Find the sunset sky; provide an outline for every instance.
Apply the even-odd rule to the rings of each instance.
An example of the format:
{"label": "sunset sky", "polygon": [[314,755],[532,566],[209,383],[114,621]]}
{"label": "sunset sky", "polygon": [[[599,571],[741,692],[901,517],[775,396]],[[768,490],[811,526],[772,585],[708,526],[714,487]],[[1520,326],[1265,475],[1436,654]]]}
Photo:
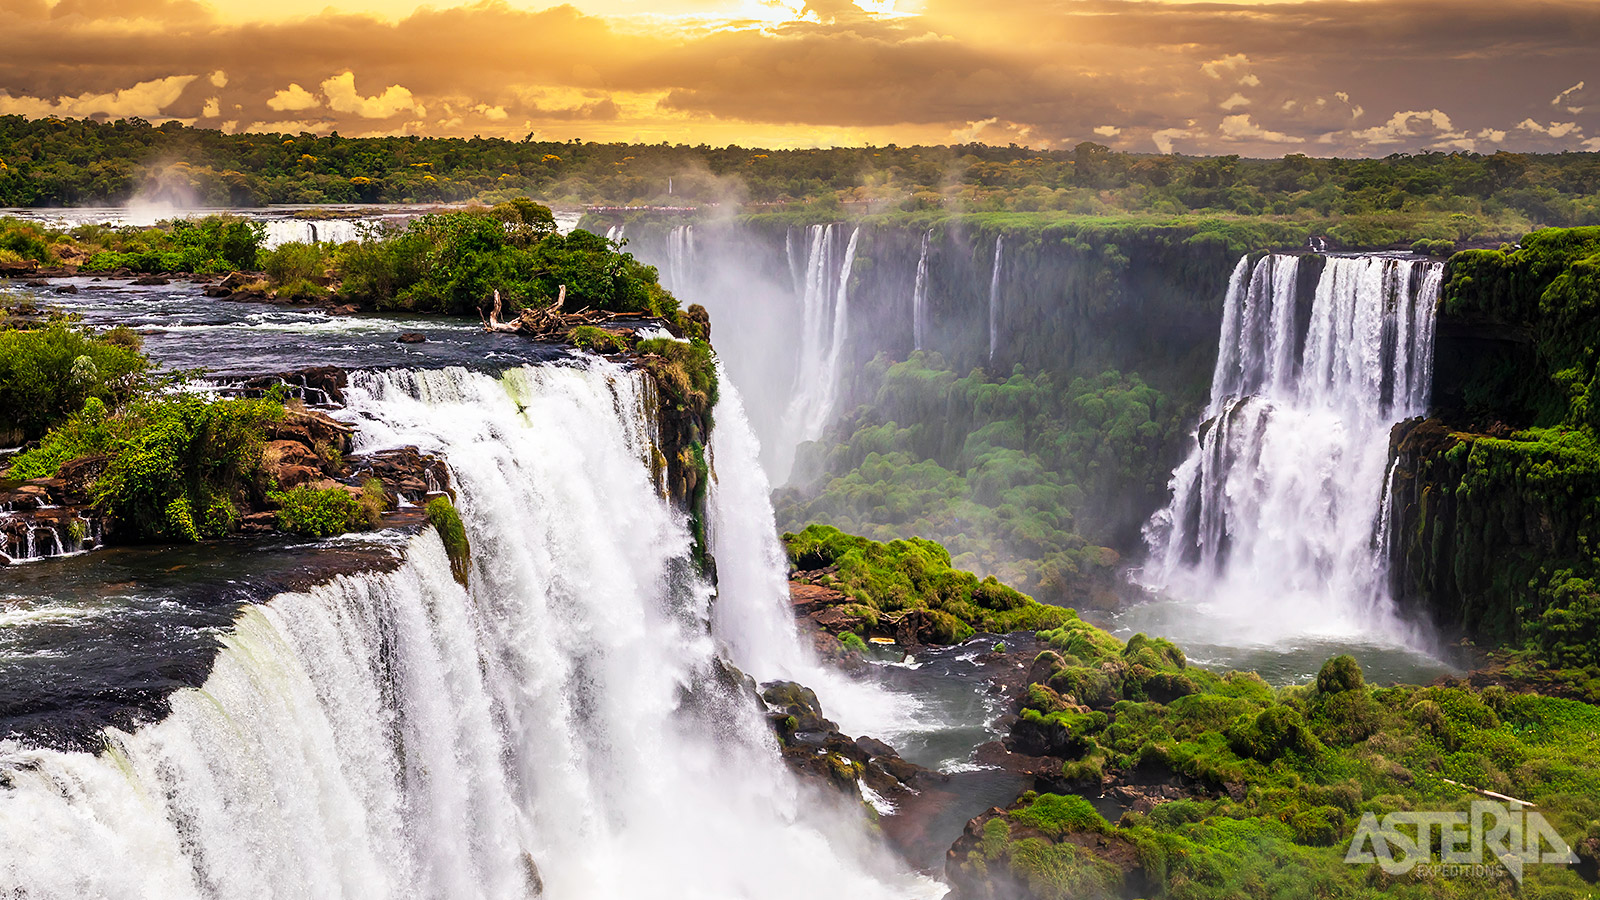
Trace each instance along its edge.
{"label": "sunset sky", "polygon": [[1091,140],[1131,151],[1281,156],[1287,153],[1378,156],[1431,149],[1600,150],[1600,0],[1313,0],[1282,2],[1143,0],[584,0],[563,6],[498,1],[420,6],[384,0],[329,5],[319,0],[0,0],[0,114],[168,118],[223,130],[524,137],[789,147],[982,141],[1056,148]]}

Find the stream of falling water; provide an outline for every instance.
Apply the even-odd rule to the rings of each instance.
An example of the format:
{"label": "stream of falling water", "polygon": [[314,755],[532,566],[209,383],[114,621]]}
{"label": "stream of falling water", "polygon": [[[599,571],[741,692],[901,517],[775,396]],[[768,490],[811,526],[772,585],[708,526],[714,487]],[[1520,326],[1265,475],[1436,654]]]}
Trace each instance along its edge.
{"label": "stream of falling water", "polygon": [[[798,784],[782,765],[756,702],[717,674],[716,643],[763,650],[779,631],[759,606],[710,628],[712,591],[692,569],[688,525],[652,482],[652,400],[642,377],[609,364],[515,368],[499,378],[458,369],[359,373],[352,378],[347,416],[361,425],[361,450],[413,444],[449,459],[472,552],[470,590],[454,582],[442,544],[431,529],[410,540],[396,571],[352,576],[243,610],[203,687],[177,691],[168,718],[130,733],[109,731],[105,752],[87,755],[0,743],[0,895],[34,898],[623,898],[938,897],[943,886],[905,872],[866,831],[858,811],[838,809]],[[760,467],[724,449],[723,471]]]}

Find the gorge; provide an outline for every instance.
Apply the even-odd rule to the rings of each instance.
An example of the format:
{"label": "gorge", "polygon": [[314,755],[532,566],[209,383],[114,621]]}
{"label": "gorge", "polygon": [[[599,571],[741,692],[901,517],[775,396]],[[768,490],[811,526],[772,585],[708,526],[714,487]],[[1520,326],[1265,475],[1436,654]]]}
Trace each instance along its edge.
{"label": "gorge", "polygon": [[[914,221],[632,218],[556,233],[497,206],[502,223],[425,220],[411,235],[505,235],[505,254],[545,252],[576,285],[587,253],[625,274],[578,297],[605,314],[547,344],[436,313],[477,288],[460,278],[360,300],[351,264],[384,239],[327,250],[321,304],[196,295],[204,281],[141,285],[61,273],[32,296],[75,312],[94,330],[133,325],[160,369],[207,368],[189,391],[262,393],[324,413],[351,430],[350,459],[412,451],[449,469],[391,513],[452,495],[463,540],[430,516],[282,548],[311,571],[279,589],[222,599],[142,647],[119,623],[91,653],[50,642],[77,618],[180,624],[175,577],[126,547],[65,559],[42,540],[7,602],[0,674],[147,665],[160,683],[135,702],[106,689],[47,708],[48,676],[0,694],[0,826],[34,854],[0,854],[0,885],[24,896],[939,897],[1063,897],[1069,883],[1101,896],[1239,895],[1242,878],[1295,859],[1324,887],[1356,887],[1335,857],[1361,812],[1458,797],[1459,784],[1536,800],[1559,818],[1582,864],[1536,883],[1555,891],[1592,881],[1597,842],[1580,786],[1590,784],[1583,686],[1560,699],[1455,678],[1480,660],[1441,645],[1522,615],[1461,585],[1475,582],[1439,529],[1477,514],[1453,481],[1479,486],[1481,453],[1531,443],[1512,428],[1549,421],[1550,396],[1530,396],[1531,422],[1483,407],[1484,380],[1513,377],[1472,361],[1471,344],[1565,373],[1570,349],[1537,301],[1507,302],[1498,269],[1531,263],[1514,247],[1443,261],[1401,252],[1292,253],[1220,231],[925,217]],[[35,571],[86,571],[128,551],[140,576],[100,588],[105,611],[41,589]],[[1542,494],[1558,526],[1519,528],[1518,553],[1582,546],[1583,514]],[[550,301],[537,278],[518,274],[505,292],[528,309]],[[600,242],[601,232],[656,268],[670,296]],[[1552,582],[1565,628],[1581,567]],[[1552,645],[1582,669],[1581,621]],[[1538,341],[1490,341],[1488,321],[1525,327]],[[341,370],[337,399],[304,369],[312,362]],[[1526,496],[1497,484],[1499,509],[1521,510]],[[1437,591],[1449,571],[1466,604]],[[490,270],[466,256],[452,275]]]}

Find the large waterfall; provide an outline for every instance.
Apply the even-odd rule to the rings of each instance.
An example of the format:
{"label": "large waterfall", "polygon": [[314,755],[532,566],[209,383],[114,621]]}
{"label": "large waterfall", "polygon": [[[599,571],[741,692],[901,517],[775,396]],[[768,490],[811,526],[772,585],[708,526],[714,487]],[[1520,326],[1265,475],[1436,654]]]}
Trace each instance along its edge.
{"label": "large waterfall", "polygon": [[1151,555],[1143,576],[1149,586],[1202,606],[1213,625],[1238,639],[1271,640],[1285,635],[1382,636],[1395,628],[1382,542],[1389,429],[1396,421],[1425,411],[1431,377],[1434,314],[1443,268],[1439,263],[1380,256],[1327,258],[1308,306],[1299,291],[1301,259],[1273,254],[1253,264],[1241,258],[1228,287],[1211,396],[1191,454],[1173,473],[1171,502],[1145,529]]}
{"label": "large waterfall", "polygon": [[852,228],[836,271],[833,264],[834,226],[813,226],[812,250],[809,255],[802,298],[803,326],[800,357],[791,400],[785,415],[788,436],[798,443],[817,439],[829,422],[839,392],[840,360],[844,344],[849,334],[849,284],[860,234],[860,226]]}
{"label": "large waterfall", "polygon": [[[175,693],[170,717],[131,733],[107,732],[108,749],[97,756],[0,744],[0,895],[35,898],[388,898],[717,898],[938,896],[931,882],[894,872],[854,815],[807,796],[782,766],[756,704],[721,675],[715,660],[719,641],[747,658],[766,651],[788,611],[760,601],[713,617],[712,591],[692,569],[688,525],[651,480],[653,399],[644,378],[607,363],[515,369],[498,378],[458,370],[357,374],[347,395],[365,449],[412,444],[447,456],[473,551],[468,590],[453,580],[443,547],[431,530],[405,543],[403,564],[390,573],[350,577],[243,610],[204,686]],[[746,552],[731,512],[760,481],[747,428],[715,443],[723,512],[714,524],[719,555]],[[730,557],[724,600],[747,592]]]}

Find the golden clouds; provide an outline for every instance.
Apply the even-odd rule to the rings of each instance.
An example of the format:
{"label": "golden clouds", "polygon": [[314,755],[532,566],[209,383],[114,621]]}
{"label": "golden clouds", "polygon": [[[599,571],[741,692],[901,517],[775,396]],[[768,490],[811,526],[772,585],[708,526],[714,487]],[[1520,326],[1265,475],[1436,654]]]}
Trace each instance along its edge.
{"label": "golden clouds", "polygon": [[588,0],[601,16],[567,6],[531,11],[493,0],[443,8],[375,9],[380,15],[328,11],[293,19],[243,22],[184,0],[0,0],[0,29],[12,36],[0,65],[0,112],[239,121],[252,130],[483,135],[786,145],[980,140],[1060,147],[1089,139],[1128,149],[1281,155],[1288,146],[1320,153],[1382,153],[1433,148],[1579,148],[1600,134],[1600,105],[1584,103],[1580,83],[1599,79],[1600,5],[1586,0],[1534,0],[1516,6],[1479,0],[1311,0],[1303,2],[1178,4],[1113,0],[1041,0],[1000,4],[987,0],[680,0],[670,8],[628,0]]}

